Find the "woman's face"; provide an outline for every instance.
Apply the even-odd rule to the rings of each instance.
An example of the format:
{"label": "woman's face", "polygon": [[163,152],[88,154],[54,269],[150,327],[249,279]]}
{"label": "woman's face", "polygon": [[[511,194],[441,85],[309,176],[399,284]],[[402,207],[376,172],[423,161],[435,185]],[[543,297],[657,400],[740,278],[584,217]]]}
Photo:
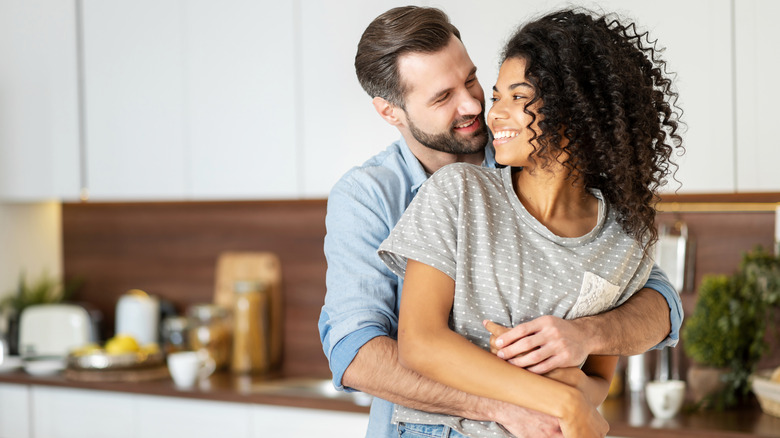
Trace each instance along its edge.
{"label": "woman's face", "polygon": [[[519,58],[509,58],[503,62],[493,91],[492,100],[493,104],[488,114],[488,125],[494,136],[493,144],[496,152],[496,161],[502,165],[527,167],[532,165],[528,158],[534,149],[529,141],[535,134],[529,127],[533,120],[533,115],[526,113],[526,104],[534,97],[534,89],[526,79],[525,74],[526,61]],[[536,114],[536,110],[541,107],[541,101],[538,101],[528,107],[527,111]],[[539,114],[532,126],[539,135],[538,122]]]}

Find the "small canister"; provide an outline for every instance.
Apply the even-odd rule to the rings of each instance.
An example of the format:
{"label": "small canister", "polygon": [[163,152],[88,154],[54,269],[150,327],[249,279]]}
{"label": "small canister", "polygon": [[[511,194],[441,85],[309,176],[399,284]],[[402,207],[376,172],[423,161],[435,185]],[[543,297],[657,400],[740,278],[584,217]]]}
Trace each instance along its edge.
{"label": "small canister", "polygon": [[188,333],[189,321],[187,317],[179,316],[168,316],[162,322],[162,332],[163,350],[166,355],[177,352],[190,350],[188,338]]}
{"label": "small canister", "polygon": [[267,372],[270,368],[269,331],[269,298],[268,287],[264,282],[256,281],[236,281],[234,285],[235,296],[233,313],[234,331],[233,351],[231,363],[231,370],[235,373],[248,373],[259,374]]}
{"label": "small canister", "polygon": [[200,304],[191,306],[187,312],[188,318],[188,340],[190,348],[195,351],[204,350],[208,353],[209,357],[214,360],[216,369],[223,369],[228,363],[230,358],[232,335],[228,310],[220,306],[209,304]]}

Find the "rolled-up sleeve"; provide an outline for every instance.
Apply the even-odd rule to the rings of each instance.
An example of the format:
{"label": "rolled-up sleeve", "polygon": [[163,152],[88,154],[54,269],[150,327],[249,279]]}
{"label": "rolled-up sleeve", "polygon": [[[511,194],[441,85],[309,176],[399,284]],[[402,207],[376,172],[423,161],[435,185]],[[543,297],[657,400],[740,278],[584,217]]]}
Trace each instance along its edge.
{"label": "rolled-up sleeve", "polygon": [[661,342],[652,349],[657,349],[676,346],[679,340],[679,334],[683,318],[683,312],[681,300],[678,292],[674,289],[665,273],[655,264],[651,271],[649,278],[644,287],[655,290],[661,294],[667,301],[670,311],[670,321],[671,329],[669,335]]}
{"label": "rolled-up sleeve", "polygon": [[324,243],[324,250],[328,266],[326,278],[327,292],[318,325],[323,349],[329,362],[334,384],[338,389],[347,390],[342,383],[343,374],[362,346],[376,336],[397,337],[397,310],[400,284],[396,275],[392,273],[378,257],[376,250],[389,234],[393,224],[397,221],[387,203],[397,201],[386,197],[381,191],[364,185],[354,178],[344,178],[334,186],[328,199],[326,222],[327,231]]}

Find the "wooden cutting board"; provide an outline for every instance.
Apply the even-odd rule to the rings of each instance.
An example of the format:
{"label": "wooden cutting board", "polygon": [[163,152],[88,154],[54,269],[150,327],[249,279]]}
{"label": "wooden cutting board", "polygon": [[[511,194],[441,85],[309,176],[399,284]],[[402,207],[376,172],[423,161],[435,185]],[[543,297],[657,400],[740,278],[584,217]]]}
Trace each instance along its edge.
{"label": "wooden cutting board", "polygon": [[214,303],[229,309],[233,309],[235,292],[234,285],[236,281],[259,281],[268,285],[270,302],[269,311],[269,349],[271,368],[278,369],[281,365],[283,350],[283,320],[284,310],[281,283],[281,268],[278,256],[270,252],[223,252],[218,258],[216,272],[216,279]]}

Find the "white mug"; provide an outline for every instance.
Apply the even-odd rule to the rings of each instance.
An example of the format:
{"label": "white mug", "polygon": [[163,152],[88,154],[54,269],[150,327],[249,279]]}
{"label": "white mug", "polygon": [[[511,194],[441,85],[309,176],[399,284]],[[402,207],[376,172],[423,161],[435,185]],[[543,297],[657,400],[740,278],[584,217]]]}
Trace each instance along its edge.
{"label": "white mug", "polygon": [[182,388],[191,388],[200,379],[204,379],[213,373],[215,369],[215,363],[205,351],[183,351],[169,354],[167,358],[168,368],[176,386]]}
{"label": "white mug", "polygon": [[645,389],[647,402],[650,409],[657,418],[664,419],[668,419],[674,417],[681,407],[684,400],[686,383],[681,380],[671,380],[667,381],[654,381],[648,382]]}

